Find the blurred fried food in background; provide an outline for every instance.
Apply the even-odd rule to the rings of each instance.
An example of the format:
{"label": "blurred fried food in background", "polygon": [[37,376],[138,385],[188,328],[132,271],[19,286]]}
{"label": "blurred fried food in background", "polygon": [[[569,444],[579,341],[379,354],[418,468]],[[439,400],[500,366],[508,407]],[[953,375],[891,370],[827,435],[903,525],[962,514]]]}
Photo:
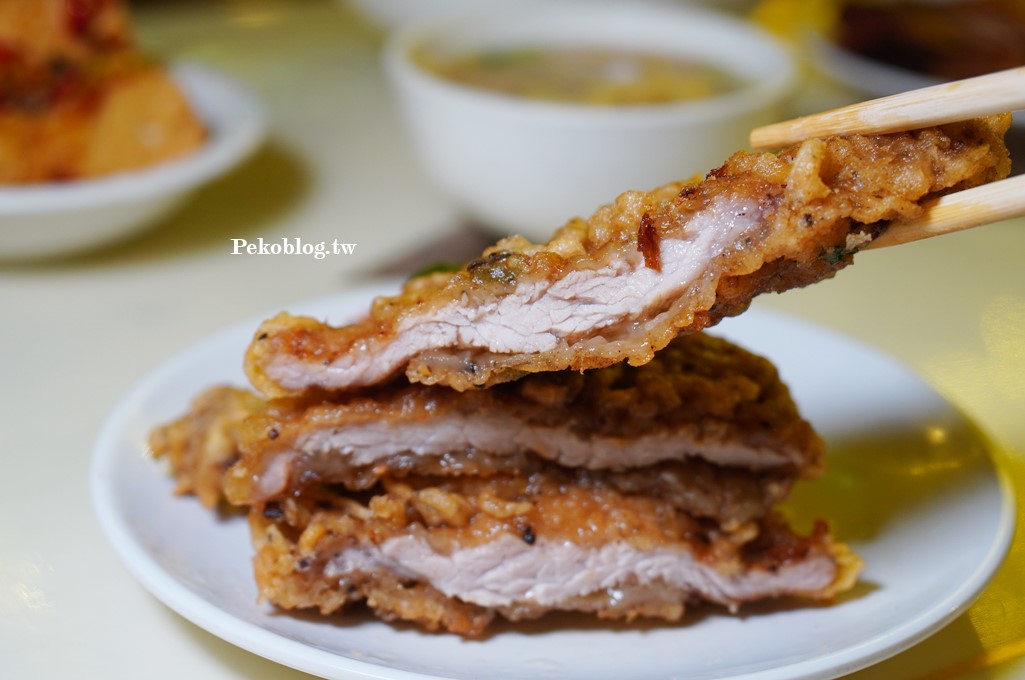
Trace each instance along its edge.
{"label": "blurred fried food in background", "polygon": [[135,49],[127,7],[122,0],[0,0],[0,184],[23,184],[87,178],[141,168],[187,154],[203,142],[206,132],[185,98],[161,66]]}
{"label": "blurred fried food in background", "polygon": [[1025,4],[1020,0],[980,0],[956,2],[916,2],[911,0],[885,3],[855,0],[842,4],[837,22],[835,40],[842,47],[876,61],[945,80],[960,79],[1025,65]]}

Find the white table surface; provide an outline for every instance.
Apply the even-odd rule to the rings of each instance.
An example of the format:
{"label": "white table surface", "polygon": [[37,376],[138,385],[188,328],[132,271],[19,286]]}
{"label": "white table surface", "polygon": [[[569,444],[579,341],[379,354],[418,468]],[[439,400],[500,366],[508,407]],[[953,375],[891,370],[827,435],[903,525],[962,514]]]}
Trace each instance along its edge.
{"label": "white table surface", "polygon": [[[91,508],[88,474],[92,445],[105,416],[135,381],[171,355],[225,326],[349,286],[372,275],[405,272],[438,256],[469,257],[491,239],[461,222],[453,208],[430,188],[411,158],[377,66],[378,32],[328,0],[196,0],[138,4],[137,15],[142,42],[164,57],[196,59],[224,69],[264,97],[274,121],[270,141],[246,166],[203,191],[179,214],[135,240],[96,253],[57,261],[0,265],[0,436],[6,485],[0,503],[4,540],[0,542],[0,678],[291,678],[303,675],[227,644],[182,619],[151,596],[130,577],[102,536]],[[984,428],[1013,474],[1019,497],[1025,485],[1025,220],[1015,220],[968,233],[864,255],[832,281],[757,302],[838,329],[906,362]],[[924,643],[855,677],[1016,677],[1025,673],[1020,657],[1025,651],[1025,549],[1020,530],[1010,560],[970,612]],[[358,242],[355,254],[315,260],[305,256],[231,256],[229,239],[299,237],[311,241]]]}

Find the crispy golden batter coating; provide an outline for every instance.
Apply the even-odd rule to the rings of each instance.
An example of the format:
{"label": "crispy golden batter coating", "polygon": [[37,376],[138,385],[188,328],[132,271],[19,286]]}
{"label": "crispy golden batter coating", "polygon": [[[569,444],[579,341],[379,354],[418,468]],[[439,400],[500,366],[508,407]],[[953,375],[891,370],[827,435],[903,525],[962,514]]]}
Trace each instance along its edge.
{"label": "crispy golden batter coating", "polygon": [[193,494],[208,508],[216,507],[224,497],[224,480],[227,470],[238,458],[239,429],[244,419],[256,412],[263,404],[263,400],[246,390],[223,387],[207,389],[194,399],[187,414],[172,422],[154,429],[149,438],[150,451],[158,458],[166,458],[177,483],[176,493]]}
{"label": "crispy golden batter coating", "polygon": [[651,192],[627,192],[586,220],[576,219],[558,231],[547,245],[535,245],[518,236],[503,240],[456,273],[435,275],[411,281],[398,296],[378,298],[366,318],[338,329],[311,318],[279,314],[257,330],[246,357],[247,374],[259,391],[274,396],[297,394],[310,389],[351,390],[386,381],[402,371],[412,381],[464,389],[491,385],[535,372],[600,368],[626,360],[635,365],[646,363],[677,334],[694,332],[744,310],[756,294],[803,286],[827,278],[851,262],[853,252],[892,222],[919,216],[923,199],[1004,177],[1011,165],[1002,137],[1010,121],[1006,115],[904,133],[809,140],[777,154],[739,152],[695,186],[670,185]]}
{"label": "crispy golden batter coating", "polygon": [[[430,630],[445,630],[467,636],[478,636],[496,615],[512,620],[532,619],[554,610],[589,612],[606,619],[649,617],[678,622],[691,602],[710,601],[736,608],[740,603],[783,596],[827,600],[851,587],[861,569],[861,561],[832,539],[821,522],[810,536],[796,536],[777,514],[727,529],[695,520],[647,498],[623,496],[612,490],[556,485],[530,477],[507,477],[496,480],[416,480],[414,485],[392,481],[359,500],[321,489],[251,509],[249,518],[256,552],[254,564],[261,597],[285,609],[315,608],[326,614],[363,600],[382,619],[410,621]],[[563,571],[567,564],[583,568],[582,572]]]}
{"label": "crispy golden batter coating", "polygon": [[241,459],[228,476],[227,491],[233,503],[256,503],[314,483],[341,483],[352,489],[368,488],[382,476],[433,474],[488,476],[504,472],[538,470],[553,462],[626,487],[680,500],[680,507],[699,515],[749,518],[782,499],[794,477],[815,477],[822,469],[822,442],[799,412],[772,363],[720,338],[700,333],[676,338],[648,364],[636,368],[623,364],[581,373],[566,371],[535,374],[485,390],[460,393],[446,388],[400,383],[360,395],[274,400],[241,428]]}
{"label": "crispy golden batter coating", "polygon": [[354,491],[369,488],[381,478],[426,475],[489,477],[502,474],[555,473],[565,466],[573,484],[608,484],[623,492],[651,495],[695,516],[744,521],[761,515],[786,496],[795,478],[817,476],[822,470],[823,443],[800,413],[772,363],[722,339],[699,333],[677,338],[650,363],[640,367],[619,365],[580,374],[568,371],[537,374],[487,390],[460,393],[445,388],[405,384],[391,385],[367,394],[340,397],[274,400],[266,404],[254,395],[232,387],[214,387],[196,399],[188,414],[153,433],[153,451],[170,459],[184,490],[197,489],[207,504],[222,487],[233,504],[248,505],[273,499],[314,484],[341,484]]}
{"label": "crispy golden batter coating", "polygon": [[[699,460],[670,461],[614,471],[564,468],[525,450],[499,453],[455,448],[437,456],[422,456],[410,452],[389,456],[373,463],[358,465],[340,447],[293,461],[291,449],[254,452],[251,436],[257,431],[265,439],[269,408],[255,394],[228,386],[216,386],[200,394],[185,415],[151,432],[150,448],[155,457],[167,459],[178,484],[177,493],[196,495],[206,507],[214,507],[226,500],[233,505],[248,506],[276,499],[316,484],[336,484],[355,492],[369,489],[383,478],[470,476],[483,479],[512,474],[533,474],[587,487],[611,487],[624,493],[650,496],[697,517],[709,517],[721,522],[744,521],[758,517],[786,498],[798,473],[792,465],[782,465],[777,469],[753,470],[737,467],[723,467]],[[280,468],[283,460],[288,460],[288,474],[277,477],[272,490],[267,489],[269,469]],[[298,416],[318,421],[324,404]]]}

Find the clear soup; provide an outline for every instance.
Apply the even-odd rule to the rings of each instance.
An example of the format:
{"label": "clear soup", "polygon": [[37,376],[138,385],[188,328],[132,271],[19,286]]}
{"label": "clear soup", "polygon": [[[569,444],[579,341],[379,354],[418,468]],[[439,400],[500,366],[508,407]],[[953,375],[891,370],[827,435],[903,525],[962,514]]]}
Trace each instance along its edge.
{"label": "clear soup", "polygon": [[500,93],[540,100],[598,105],[653,105],[709,98],[738,88],[741,80],[726,71],[703,62],[662,54],[604,48],[579,47],[575,48],[520,48],[445,55],[422,48],[413,56],[424,69],[440,77],[462,84]]}

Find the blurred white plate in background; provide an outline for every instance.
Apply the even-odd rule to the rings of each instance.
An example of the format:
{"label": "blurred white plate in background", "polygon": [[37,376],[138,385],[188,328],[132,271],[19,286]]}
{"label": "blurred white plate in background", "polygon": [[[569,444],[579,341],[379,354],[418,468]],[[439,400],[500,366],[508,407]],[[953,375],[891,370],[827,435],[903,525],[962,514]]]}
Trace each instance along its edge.
{"label": "blurred white plate in background", "polygon": [[181,205],[194,190],[227,172],[251,154],[263,140],[269,125],[263,103],[242,85],[217,70],[203,65],[180,63],[172,66],[172,74],[208,131],[208,138],[200,148],[184,157],[142,169],[94,179],[0,188],[0,260],[62,255],[106,245],[148,227]]}

